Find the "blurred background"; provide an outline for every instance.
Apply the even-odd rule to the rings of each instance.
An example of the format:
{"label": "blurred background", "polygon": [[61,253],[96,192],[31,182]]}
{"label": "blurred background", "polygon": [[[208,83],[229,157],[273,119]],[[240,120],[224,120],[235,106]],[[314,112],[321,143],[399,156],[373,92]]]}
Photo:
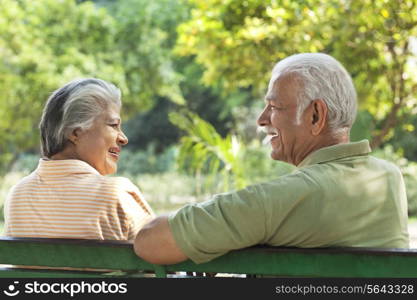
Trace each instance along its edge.
{"label": "blurred background", "polygon": [[[122,153],[117,175],[127,177],[140,187],[157,214],[174,210],[187,203],[201,201],[216,193],[239,188],[258,182],[275,178],[292,171],[293,166],[270,160],[268,147],[261,144],[263,136],[257,133],[255,121],[263,105],[263,100],[272,67],[279,60],[297,52],[326,52],[341,61],[352,76],[358,93],[359,111],[351,136],[352,141],[369,139],[376,156],[392,161],[401,168],[407,187],[411,230],[417,229],[417,137],[415,131],[417,121],[417,0],[280,0],[106,0],[86,1],[64,0],[0,0],[0,207],[12,185],[35,169],[40,156],[38,124],[44,103],[52,91],[76,77],[98,77],[112,82],[122,89],[123,97],[123,127],[130,141]],[[0,225],[3,219],[3,210],[1,206]]]}

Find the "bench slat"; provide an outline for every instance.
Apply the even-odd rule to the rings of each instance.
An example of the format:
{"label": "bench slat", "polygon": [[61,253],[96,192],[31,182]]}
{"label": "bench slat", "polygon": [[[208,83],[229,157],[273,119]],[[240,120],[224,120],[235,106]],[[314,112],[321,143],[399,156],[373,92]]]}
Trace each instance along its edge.
{"label": "bench slat", "polygon": [[[242,274],[255,274],[273,276],[322,277],[417,277],[417,249],[388,249],[354,248],[304,249],[259,246],[233,251],[210,262],[197,265],[190,261],[168,266],[161,266],[150,264],[137,257],[133,250],[133,245],[127,242],[61,239],[43,239],[2,237],[0,241],[0,264],[28,266],[59,267],[98,269],[106,269],[96,275],[103,276],[112,271],[119,271],[120,276],[140,276],[146,272],[150,272],[160,277],[166,277],[168,272],[208,272]],[[50,274],[60,274],[55,270],[49,270]]]}

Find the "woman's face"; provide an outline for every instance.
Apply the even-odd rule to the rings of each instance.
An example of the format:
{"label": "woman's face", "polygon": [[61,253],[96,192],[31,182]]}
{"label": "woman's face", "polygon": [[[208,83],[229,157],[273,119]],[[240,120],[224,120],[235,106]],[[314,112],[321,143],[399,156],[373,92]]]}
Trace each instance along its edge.
{"label": "woman's face", "polygon": [[122,131],[121,127],[120,108],[116,105],[111,104],[109,108],[96,118],[91,128],[83,131],[79,130],[76,134],[75,147],[77,158],[88,163],[98,171],[102,175],[114,174],[117,170],[117,164],[122,146],[127,144],[128,140]]}

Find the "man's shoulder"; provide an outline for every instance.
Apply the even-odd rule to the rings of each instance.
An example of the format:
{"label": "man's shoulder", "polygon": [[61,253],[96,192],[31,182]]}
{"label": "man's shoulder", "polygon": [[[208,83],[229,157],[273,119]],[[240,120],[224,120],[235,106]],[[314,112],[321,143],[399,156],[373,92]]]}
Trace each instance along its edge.
{"label": "man's shoulder", "polygon": [[263,191],[268,191],[267,194],[275,193],[275,192],[284,196],[285,194],[290,195],[309,192],[313,192],[318,190],[321,186],[321,180],[318,172],[313,171],[308,168],[298,169],[292,172],[278,177],[269,181],[266,181],[254,186],[255,188],[259,188]]}
{"label": "man's shoulder", "polygon": [[366,186],[366,177],[375,178],[375,176],[389,178],[397,180],[401,178],[402,176],[400,168],[392,162],[370,155],[362,155],[353,159],[348,157],[328,162],[315,164],[299,169],[297,175],[304,180],[308,180],[310,182],[314,182],[319,186],[334,189],[338,186],[359,186],[361,181]]}
{"label": "man's shoulder", "polygon": [[[317,176],[329,174],[328,172],[335,171],[344,167],[348,167],[353,169],[357,168],[359,170],[366,166],[370,168],[384,169],[388,171],[389,170],[394,172],[400,172],[399,167],[393,163],[384,159],[373,156],[368,154],[366,155],[361,155],[349,157],[344,157],[336,160],[328,161],[322,163],[318,163],[297,169],[302,173],[311,175],[312,173],[316,173]],[[324,169],[328,169],[327,172],[323,172]]]}
{"label": "man's shoulder", "polygon": [[373,156],[369,156],[370,163],[371,163],[378,167],[393,171],[394,172],[400,172],[400,168],[395,164],[394,163],[384,159]]}

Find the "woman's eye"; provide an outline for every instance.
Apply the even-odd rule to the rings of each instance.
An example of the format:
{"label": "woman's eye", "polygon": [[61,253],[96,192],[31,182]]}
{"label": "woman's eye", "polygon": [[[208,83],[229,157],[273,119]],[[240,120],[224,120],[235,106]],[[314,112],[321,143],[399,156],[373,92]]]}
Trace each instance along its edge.
{"label": "woman's eye", "polygon": [[282,111],[285,109],[283,107],[273,106],[271,106],[271,110],[276,111]]}
{"label": "woman's eye", "polygon": [[118,128],[119,124],[110,124],[110,126],[114,128]]}

